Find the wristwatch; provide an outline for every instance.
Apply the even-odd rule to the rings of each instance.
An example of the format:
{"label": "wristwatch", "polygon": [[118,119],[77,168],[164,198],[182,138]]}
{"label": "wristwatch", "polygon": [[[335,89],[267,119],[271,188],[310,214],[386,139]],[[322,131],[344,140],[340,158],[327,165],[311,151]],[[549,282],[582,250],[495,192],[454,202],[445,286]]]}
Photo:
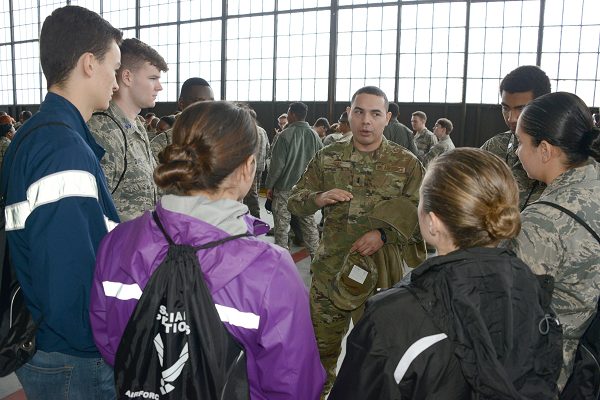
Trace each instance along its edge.
{"label": "wristwatch", "polygon": [[382,242],[385,244],[387,243],[387,236],[384,229],[383,228],[379,228],[377,229],[380,233]]}

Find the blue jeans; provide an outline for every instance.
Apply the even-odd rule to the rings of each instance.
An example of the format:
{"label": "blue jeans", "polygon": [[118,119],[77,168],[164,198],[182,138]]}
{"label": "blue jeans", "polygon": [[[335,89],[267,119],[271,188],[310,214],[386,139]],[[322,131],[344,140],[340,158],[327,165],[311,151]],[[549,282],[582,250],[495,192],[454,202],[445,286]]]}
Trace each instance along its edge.
{"label": "blue jeans", "polygon": [[56,352],[49,353],[38,350],[32,359],[16,371],[17,376],[22,385],[28,400],[77,400],[81,399],[100,400],[109,400],[116,399],[113,369],[100,358],[88,358],[78,357]]}

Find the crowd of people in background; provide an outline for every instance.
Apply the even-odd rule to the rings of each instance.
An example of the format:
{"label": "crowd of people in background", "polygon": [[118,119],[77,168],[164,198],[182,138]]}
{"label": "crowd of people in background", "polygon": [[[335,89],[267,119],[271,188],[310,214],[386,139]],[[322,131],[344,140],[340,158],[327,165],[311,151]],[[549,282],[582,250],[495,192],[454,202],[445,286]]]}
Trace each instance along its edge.
{"label": "crowd of people in background", "polygon": [[[113,374],[128,351],[119,345],[148,283],[176,245],[192,249],[221,323],[245,352],[247,394],[251,399],[360,399],[495,398],[518,399],[581,398],[600,387],[600,369],[583,341],[595,328],[600,291],[600,121],[574,93],[552,92],[549,78],[538,66],[519,66],[500,83],[501,111],[508,128],[477,148],[456,148],[451,138],[455,124],[444,115],[432,120],[420,109],[410,113],[411,128],[399,122],[400,107],[375,85],[357,89],[335,124],[320,116],[310,125],[308,105],[296,100],[279,116],[271,139],[248,104],[215,100],[209,81],[193,76],[182,84],[176,112],[161,117],[141,111],[154,107],[168,63],[155,49],[137,39],[128,39],[98,15],[77,5],[58,8],[45,20],[40,35],[40,59],[49,92],[35,115],[23,110],[17,122],[4,112],[0,117],[1,190],[4,195],[7,239],[15,271],[34,321],[39,321],[35,355],[16,371],[28,399],[150,397],[143,383],[117,394]],[[185,346],[173,365],[143,373],[160,376],[161,392],[183,393],[176,380],[199,350]],[[310,253],[311,283],[306,290],[290,254],[290,228]],[[260,218],[260,189],[272,204],[274,244],[258,238],[270,229]],[[338,376],[336,366],[350,322],[354,325]],[[169,324],[193,317],[186,312],[152,318]],[[228,381],[204,371],[216,388],[224,391]],[[163,366],[162,335],[151,336]],[[323,219],[318,225],[314,215],[321,210]]]}

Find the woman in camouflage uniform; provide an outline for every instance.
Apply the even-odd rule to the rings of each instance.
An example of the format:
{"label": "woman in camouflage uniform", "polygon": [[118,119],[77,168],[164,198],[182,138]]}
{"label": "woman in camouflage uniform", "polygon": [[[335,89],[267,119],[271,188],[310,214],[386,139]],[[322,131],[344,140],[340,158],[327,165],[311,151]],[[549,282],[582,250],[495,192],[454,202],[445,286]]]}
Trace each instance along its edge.
{"label": "woman in camouflage uniform", "polygon": [[[535,99],[526,106],[519,119],[516,133],[520,144],[516,152],[529,177],[543,182],[548,185],[539,199],[522,211],[522,231],[511,245],[526,264],[530,266],[535,274],[548,274],[555,278],[555,286],[551,305],[563,326],[563,366],[558,383],[562,390],[571,372],[578,343],[596,311],[600,289],[600,244],[588,230],[567,212],[573,212],[594,231],[600,235],[600,167],[597,161],[600,157],[600,129],[594,127],[591,114],[585,103],[576,95],[564,92],[548,94]],[[565,209],[556,208],[557,204]]]}

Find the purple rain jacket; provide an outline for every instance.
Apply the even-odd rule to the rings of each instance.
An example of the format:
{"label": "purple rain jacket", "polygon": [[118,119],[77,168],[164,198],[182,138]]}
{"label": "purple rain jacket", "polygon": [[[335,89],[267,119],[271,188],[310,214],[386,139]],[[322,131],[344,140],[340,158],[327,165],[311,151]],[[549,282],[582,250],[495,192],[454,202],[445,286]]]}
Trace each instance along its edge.
{"label": "purple rain jacket", "polygon": [[[250,399],[284,399],[315,400],[319,398],[325,378],[324,370],[321,364],[310,316],[308,294],[288,251],[254,237],[235,240],[214,248],[198,251],[198,257],[206,282],[227,329],[246,349]],[[113,366],[119,342],[144,287],[166,255],[168,243],[154,222],[149,211],[140,217],[121,224],[105,237],[99,248],[90,302],[90,316],[95,341],[104,359]],[[196,246],[228,236],[226,232],[196,218],[164,209],[159,203],[156,210],[167,232],[176,243]],[[245,219],[250,234],[264,234],[268,229],[268,225],[246,214]]]}

